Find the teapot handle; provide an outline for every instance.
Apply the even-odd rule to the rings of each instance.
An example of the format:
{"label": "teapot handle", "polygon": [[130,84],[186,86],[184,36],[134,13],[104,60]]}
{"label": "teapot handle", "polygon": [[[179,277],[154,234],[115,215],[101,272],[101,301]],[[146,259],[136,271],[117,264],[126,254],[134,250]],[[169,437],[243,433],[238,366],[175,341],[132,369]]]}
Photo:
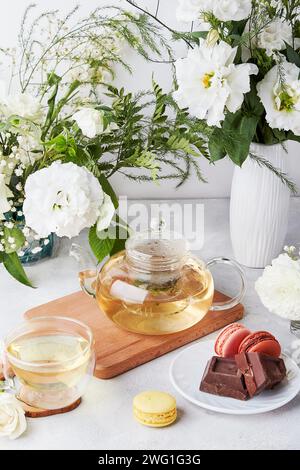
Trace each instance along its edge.
{"label": "teapot handle", "polygon": [[77,262],[79,269],[78,276],[81,289],[87,294],[95,298],[96,294],[97,270],[95,261],[92,257],[91,253],[81,247],[80,245],[73,243],[69,252],[70,256],[74,258]]}
{"label": "teapot handle", "polygon": [[237,305],[242,299],[245,293],[246,288],[246,284],[244,272],[240,264],[233,260],[226,258],[222,257],[218,257],[211,260],[206,264],[208,269],[215,265],[222,264],[230,265],[238,274],[240,278],[241,282],[241,286],[240,290],[236,296],[225,301],[221,302],[213,302],[210,308],[211,311],[215,311],[226,310],[231,308]]}

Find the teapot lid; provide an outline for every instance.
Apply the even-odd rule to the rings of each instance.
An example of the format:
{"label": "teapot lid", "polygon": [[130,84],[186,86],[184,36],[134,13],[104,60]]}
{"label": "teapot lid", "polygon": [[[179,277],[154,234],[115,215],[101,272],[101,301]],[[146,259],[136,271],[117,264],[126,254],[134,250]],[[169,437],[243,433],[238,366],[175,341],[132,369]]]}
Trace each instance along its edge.
{"label": "teapot lid", "polygon": [[188,252],[188,242],[178,233],[168,230],[165,223],[162,219],[156,220],[151,221],[150,229],[137,233],[130,237],[126,242],[126,256],[129,263],[137,268],[148,271],[172,271],[180,269],[186,259]]}

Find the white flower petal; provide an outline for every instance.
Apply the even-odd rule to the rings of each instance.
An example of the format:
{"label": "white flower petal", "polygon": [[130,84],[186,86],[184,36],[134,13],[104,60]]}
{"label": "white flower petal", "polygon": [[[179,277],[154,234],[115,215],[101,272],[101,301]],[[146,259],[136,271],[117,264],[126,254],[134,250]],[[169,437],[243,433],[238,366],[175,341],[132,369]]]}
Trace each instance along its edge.
{"label": "white flower petal", "polygon": [[110,196],[105,193],[104,194],[104,199],[102,204],[100,208],[100,211],[97,223],[97,232],[100,232],[108,228],[115,212],[115,208]]}
{"label": "white flower petal", "polygon": [[15,396],[5,392],[0,394],[0,436],[6,436],[11,439],[15,439],[19,437],[26,429],[27,425],[24,411],[19,401],[15,397]]}
{"label": "white flower petal", "polygon": [[200,119],[206,119],[209,126],[219,126],[225,116],[226,108],[230,111],[239,109],[242,103],[244,94],[250,90],[250,84],[249,75],[257,72],[256,66],[249,64],[236,65],[233,63],[237,50],[226,43],[222,41],[212,47],[208,45],[206,41],[200,40],[200,46],[190,50],[186,58],[177,60],[175,64],[178,85],[178,89],[173,95],[179,106],[183,108],[188,108],[190,113]]}
{"label": "white flower petal", "polygon": [[90,227],[97,221],[104,196],[104,194],[99,182],[95,176],[84,167],[80,167],[72,163],[62,163],[58,161],[53,163],[50,167],[40,170],[30,175],[27,179],[25,186],[25,198],[23,206],[23,210],[27,226],[36,232],[42,238],[46,238],[51,232],[55,233],[60,237],[66,236],[70,238],[78,235],[82,229]]}

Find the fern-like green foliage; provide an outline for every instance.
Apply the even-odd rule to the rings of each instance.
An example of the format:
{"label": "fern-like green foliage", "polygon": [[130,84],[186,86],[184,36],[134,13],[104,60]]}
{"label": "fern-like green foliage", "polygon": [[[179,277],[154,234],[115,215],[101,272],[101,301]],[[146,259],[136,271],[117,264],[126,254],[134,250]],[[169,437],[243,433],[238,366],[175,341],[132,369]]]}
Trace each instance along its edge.
{"label": "fern-like green foliage", "polygon": [[[190,175],[194,168],[200,180],[204,181],[197,160],[202,156],[207,157],[207,147],[206,140],[203,135],[203,126],[192,119],[174,103],[170,95],[164,93],[159,85],[153,80],[153,92],[125,93],[124,89],[119,89],[109,85],[107,94],[111,100],[111,107],[102,107],[106,114],[118,127],[113,131],[113,137],[109,134],[98,136],[94,142],[87,144],[86,151],[91,155],[99,170],[108,178],[117,171],[120,171],[129,178],[141,181],[168,179],[175,179],[180,186]],[[139,169],[149,170],[150,174],[140,173]]]}

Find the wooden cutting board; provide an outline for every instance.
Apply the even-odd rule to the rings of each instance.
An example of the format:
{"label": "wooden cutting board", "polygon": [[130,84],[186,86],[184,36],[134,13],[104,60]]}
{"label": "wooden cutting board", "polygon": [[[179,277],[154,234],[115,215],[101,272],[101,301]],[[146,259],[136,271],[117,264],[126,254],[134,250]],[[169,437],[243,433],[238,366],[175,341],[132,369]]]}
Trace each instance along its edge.
{"label": "wooden cutting board", "polygon": [[[127,332],[119,328],[109,320],[105,316],[99,309],[95,300],[82,292],[77,292],[31,309],[25,313],[25,318],[32,318],[38,316],[51,316],[55,315],[71,317],[79,320],[90,326],[94,334],[96,354],[96,361],[95,376],[102,379],[109,379],[165,354],[184,345],[213,332],[232,322],[239,320],[243,317],[244,307],[240,304],[228,310],[222,311],[211,311],[196,325],[182,332],[169,335],[155,336],[140,335]],[[228,298],[223,294],[215,292],[215,301],[221,301]]]}

